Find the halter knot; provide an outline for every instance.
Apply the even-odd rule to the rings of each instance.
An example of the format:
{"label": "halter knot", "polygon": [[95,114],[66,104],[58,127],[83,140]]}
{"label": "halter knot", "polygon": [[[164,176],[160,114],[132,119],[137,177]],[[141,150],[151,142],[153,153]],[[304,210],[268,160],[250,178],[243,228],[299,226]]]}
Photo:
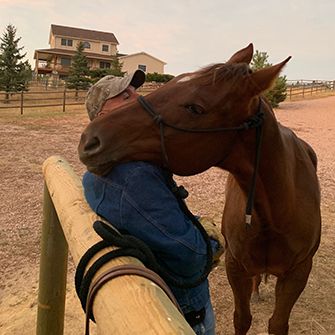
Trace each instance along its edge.
{"label": "halter knot", "polygon": [[163,119],[161,115],[159,114],[157,114],[153,116],[153,119],[155,123],[160,124],[162,123]]}
{"label": "halter knot", "polygon": [[243,124],[243,129],[248,129],[255,128],[259,127],[262,123],[264,119],[264,112],[261,111],[251,117],[245,122]]}

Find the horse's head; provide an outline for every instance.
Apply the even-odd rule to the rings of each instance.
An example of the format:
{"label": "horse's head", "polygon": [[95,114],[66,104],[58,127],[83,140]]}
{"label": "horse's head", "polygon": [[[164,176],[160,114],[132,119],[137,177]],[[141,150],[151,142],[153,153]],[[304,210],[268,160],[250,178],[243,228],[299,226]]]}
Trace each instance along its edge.
{"label": "horse's head", "polygon": [[218,165],[224,159],[236,136],[236,131],[210,131],[219,128],[237,128],[255,113],[259,94],[270,87],[289,58],[279,64],[254,72],[250,71],[249,64],[253,55],[253,47],[251,43],[249,46],[237,52],[225,63],[215,64],[195,72],[180,75],[141,100],[128,104],[92,121],[83,132],[79,146],[79,152],[80,158],[90,171],[99,174],[103,174],[119,163],[136,160],[148,161],[161,165],[168,165],[172,172],[182,175],[189,175],[201,172],[212,166]]}

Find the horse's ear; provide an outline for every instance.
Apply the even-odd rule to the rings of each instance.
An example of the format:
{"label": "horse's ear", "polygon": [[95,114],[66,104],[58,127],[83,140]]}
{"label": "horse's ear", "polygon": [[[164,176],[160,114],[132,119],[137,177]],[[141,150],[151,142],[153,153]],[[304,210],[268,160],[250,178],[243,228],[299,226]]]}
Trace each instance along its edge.
{"label": "horse's ear", "polygon": [[265,68],[262,69],[255,72],[250,75],[252,83],[253,83],[255,87],[255,91],[254,93],[258,94],[270,88],[279,74],[286,64],[291,58],[291,56],[290,56],[282,62],[278,64]]}
{"label": "horse's ear", "polygon": [[239,63],[245,63],[249,64],[251,62],[253,55],[253,45],[251,42],[247,47],[240,50],[235,53],[226,63],[230,64]]}

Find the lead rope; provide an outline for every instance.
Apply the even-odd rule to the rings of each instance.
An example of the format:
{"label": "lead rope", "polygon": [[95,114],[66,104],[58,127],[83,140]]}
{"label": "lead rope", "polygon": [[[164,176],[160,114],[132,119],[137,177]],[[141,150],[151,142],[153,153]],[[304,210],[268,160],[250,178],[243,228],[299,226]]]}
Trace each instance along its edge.
{"label": "lead rope", "polygon": [[245,218],[245,222],[248,227],[252,226],[251,225],[252,219],[252,211],[254,206],[254,202],[256,186],[256,181],[258,172],[261,153],[261,146],[262,140],[261,142],[262,137],[263,129],[262,125],[257,128],[256,129],[256,153],[254,163],[254,169],[251,184],[248,195],[246,209]]}
{"label": "lead rope", "polygon": [[154,283],[161,288],[182,315],[183,313],[174,296],[170,289],[164,281],[154,272],[142,266],[130,264],[123,264],[125,265],[116,266],[110,269],[102,274],[91,283],[89,291],[87,295],[86,311],[85,330],[85,335],[89,335],[90,331],[89,325],[91,315],[93,315],[92,310],[95,296],[101,288],[103,286],[108,282],[117,277],[127,275],[134,275],[142,277],[147,279]]}
{"label": "lead rope", "polygon": [[256,124],[257,124],[256,129],[256,149],[254,163],[254,169],[251,182],[251,185],[249,189],[246,208],[245,219],[246,227],[251,227],[252,219],[252,213],[254,206],[254,202],[256,186],[256,181],[258,173],[261,154],[262,139],[263,131],[263,123],[264,113],[261,109],[262,107],[261,103],[262,101],[260,98],[259,105],[259,116],[257,120],[255,120]]}

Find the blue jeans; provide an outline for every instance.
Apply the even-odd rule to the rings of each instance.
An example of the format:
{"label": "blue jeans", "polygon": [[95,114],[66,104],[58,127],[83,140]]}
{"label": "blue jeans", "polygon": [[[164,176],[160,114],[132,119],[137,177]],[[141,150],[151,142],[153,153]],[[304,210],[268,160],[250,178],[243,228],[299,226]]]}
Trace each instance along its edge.
{"label": "blue jeans", "polygon": [[214,313],[211,302],[209,299],[205,307],[206,312],[204,321],[194,326],[193,329],[196,335],[215,335],[215,318]]}

